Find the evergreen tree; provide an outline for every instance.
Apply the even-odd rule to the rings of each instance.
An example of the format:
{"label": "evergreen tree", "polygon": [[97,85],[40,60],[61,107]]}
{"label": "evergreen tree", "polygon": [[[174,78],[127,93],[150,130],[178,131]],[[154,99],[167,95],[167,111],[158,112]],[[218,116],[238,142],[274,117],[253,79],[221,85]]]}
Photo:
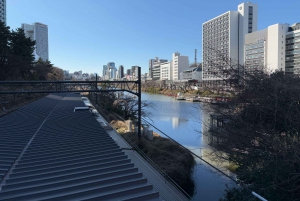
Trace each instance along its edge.
{"label": "evergreen tree", "polygon": [[34,61],[34,54],[33,56],[35,42],[25,36],[23,29],[19,28],[15,30],[9,30],[10,27],[6,26],[3,22],[0,22],[0,42],[1,46],[0,53],[0,80],[15,79],[30,79],[32,71],[32,65]]}

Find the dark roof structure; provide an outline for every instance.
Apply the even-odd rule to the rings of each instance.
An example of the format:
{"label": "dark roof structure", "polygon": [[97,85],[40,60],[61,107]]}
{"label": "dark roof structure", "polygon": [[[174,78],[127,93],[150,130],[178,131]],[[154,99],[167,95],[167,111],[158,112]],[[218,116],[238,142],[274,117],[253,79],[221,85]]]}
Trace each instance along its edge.
{"label": "dark roof structure", "polygon": [[128,200],[134,201],[143,200],[153,201],[162,199],[159,194],[117,144],[91,114],[88,110],[79,110],[74,113],[74,107],[84,106],[79,94],[71,93],[67,94],[52,94],[0,118],[0,201],[45,200]]}

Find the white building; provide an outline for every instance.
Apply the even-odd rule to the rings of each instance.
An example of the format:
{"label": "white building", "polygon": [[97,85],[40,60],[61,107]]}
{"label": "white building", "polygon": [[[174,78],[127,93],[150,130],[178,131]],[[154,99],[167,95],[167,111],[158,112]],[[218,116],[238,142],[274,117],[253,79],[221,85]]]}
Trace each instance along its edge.
{"label": "white building", "polygon": [[150,59],[149,62],[149,75],[152,79],[153,80],[160,80],[161,78],[161,64],[169,61],[165,59],[160,59],[157,57],[154,59]]}
{"label": "white building", "polygon": [[221,54],[225,58],[229,58],[237,64],[244,64],[244,40],[245,34],[250,33],[257,30],[257,5],[250,2],[243,3],[238,6],[238,11],[229,11],[210,20],[204,23],[203,24],[202,46],[203,74],[203,80],[221,80],[227,78],[219,72],[219,67],[225,65],[221,59],[218,59]]}
{"label": "white building", "polygon": [[173,80],[175,81],[180,79],[180,72],[181,72],[189,67],[189,63],[188,56],[181,56],[179,52],[176,52],[172,54],[172,76],[171,80]]}
{"label": "white building", "polygon": [[33,24],[32,25],[23,23],[22,26],[23,30],[24,28],[25,36],[26,36],[36,41],[35,49],[34,51],[35,59],[38,60],[40,56],[44,61],[49,60],[48,41],[48,26],[44,24],[37,22]]}
{"label": "white building", "polygon": [[261,68],[265,69],[267,73],[271,73],[277,70],[285,71],[286,74],[300,74],[300,23],[297,23],[290,26],[287,24],[277,24],[269,26],[267,29],[262,30],[247,34],[246,33],[245,40],[245,64],[246,70],[250,71]]}
{"label": "white building", "polygon": [[296,74],[300,75],[300,23],[295,23],[289,27],[288,31],[286,34],[286,45],[285,70],[286,74]]}
{"label": "white building", "polygon": [[244,53],[245,59],[245,69],[249,72],[256,70],[264,69],[266,72],[271,73],[277,70],[281,70],[285,71],[285,60],[286,38],[286,34],[288,30],[289,26],[288,24],[276,24],[270,26],[266,29],[247,34],[245,36],[245,55]]}
{"label": "white building", "polygon": [[6,25],[6,0],[0,0],[0,21],[4,22]]}
{"label": "white building", "polygon": [[160,80],[173,80],[172,73],[172,61],[168,62],[161,63],[160,68]]}
{"label": "white building", "polygon": [[186,69],[180,73],[180,80],[182,81],[197,80],[199,82],[203,81],[202,80],[202,67],[194,67]]}

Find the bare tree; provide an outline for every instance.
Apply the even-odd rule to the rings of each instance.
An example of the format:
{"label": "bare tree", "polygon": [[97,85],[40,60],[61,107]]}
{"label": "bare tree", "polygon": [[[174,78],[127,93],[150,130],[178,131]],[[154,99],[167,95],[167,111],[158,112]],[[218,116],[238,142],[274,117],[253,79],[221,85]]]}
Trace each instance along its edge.
{"label": "bare tree", "polygon": [[[217,149],[216,155],[221,158],[226,159],[234,163],[238,166],[236,172],[238,179],[248,186],[252,190],[253,190],[269,200],[300,200],[300,135],[300,80],[298,76],[294,76],[286,75],[281,71],[270,73],[263,66],[244,66],[240,65],[216,51],[216,60],[209,62],[209,66],[214,69],[213,73],[223,84],[223,89],[222,94],[231,96],[230,102],[220,102],[216,104],[211,104],[209,108],[211,113],[210,123],[210,129],[208,135],[211,145]],[[237,193],[245,194],[243,190],[234,189],[228,191],[225,200],[247,200],[246,196],[242,199],[241,197],[237,198]],[[216,87],[215,85],[206,86],[214,91]]]}
{"label": "bare tree", "polygon": [[[138,111],[138,103],[137,98],[136,96],[127,94],[127,95],[122,94],[113,102],[113,106],[116,107],[120,107],[122,110],[124,119],[128,119],[130,118],[135,120],[137,119]],[[142,116],[144,117],[151,118],[151,114],[148,109],[147,111],[146,108],[154,107],[153,106],[153,104],[149,102],[145,101],[143,101],[141,102],[141,106]]]}

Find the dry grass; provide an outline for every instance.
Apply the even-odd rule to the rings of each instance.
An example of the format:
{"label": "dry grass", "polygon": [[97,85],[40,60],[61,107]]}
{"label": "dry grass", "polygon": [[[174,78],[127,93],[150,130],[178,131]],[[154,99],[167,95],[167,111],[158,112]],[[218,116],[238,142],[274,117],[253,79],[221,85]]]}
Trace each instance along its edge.
{"label": "dry grass", "polygon": [[122,121],[112,121],[111,124],[121,135],[125,135],[134,143],[139,146],[141,150],[171,178],[189,194],[193,196],[194,190],[194,182],[192,176],[193,170],[195,163],[193,156],[185,149],[181,147],[174,142],[155,133],[152,142],[142,137],[140,142],[139,142],[136,134],[131,132],[130,134],[125,132],[126,127],[126,123]]}
{"label": "dry grass", "polygon": [[[195,185],[192,176],[195,163],[193,156],[185,149],[168,139],[162,137],[158,134],[154,133],[153,141],[150,141],[144,138],[143,137],[139,143],[137,137],[135,133],[126,132],[127,128],[127,124],[117,115],[110,111],[105,110],[100,104],[97,108],[98,112],[104,117],[119,134],[124,135],[129,138],[132,142],[139,146],[140,149],[157,165],[171,178],[183,189],[191,196],[195,193],[194,192]],[[94,101],[90,97],[90,100],[94,106],[96,105]]]}

